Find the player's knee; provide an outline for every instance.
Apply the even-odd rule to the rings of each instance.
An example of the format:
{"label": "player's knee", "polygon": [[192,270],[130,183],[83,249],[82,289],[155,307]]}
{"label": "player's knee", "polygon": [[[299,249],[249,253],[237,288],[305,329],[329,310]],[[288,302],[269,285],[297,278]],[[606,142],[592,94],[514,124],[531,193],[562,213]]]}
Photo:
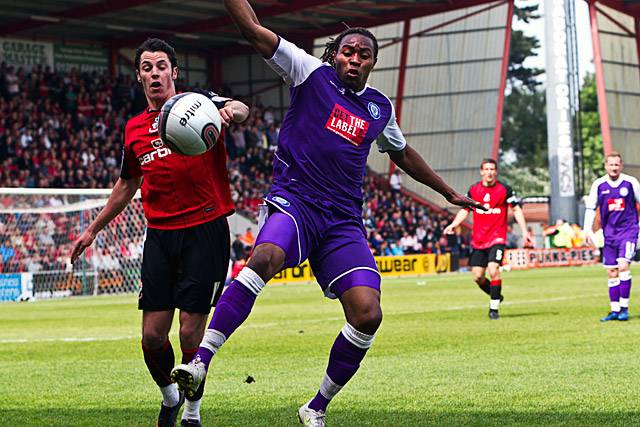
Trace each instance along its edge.
{"label": "player's knee", "polygon": [[612,279],[617,278],[618,278],[618,270],[616,269],[609,269],[607,270],[608,276],[608,278]]}
{"label": "player's knee", "polygon": [[147,330],[143,332],[142,341],[142,345],[145,349],[154,350],[162,348],[168,339],[167,334],[162,334],[152,330]]}
{"label": "player's knee", "polygon": [[261,244],[255,248],[248,263],[248,267],[250,268],[263,278],[263,280],[267,281],[283,267],[285,258],[283,250],[272,244]]}
{"label": "player's knee", "polygon": [[201,329],[200,325],[188,324],[181,324],[179,333],[180,337],[180,340],[182,344],[191,348],[197,346],[200,342],[204,331]]}
{"label": "player's knee", "polygon": [[368,334],[374,334],[379,327],[382,321],[382,311],[379,303],[372,303],[360,307],[348,320],[351,325],[358,331]]}

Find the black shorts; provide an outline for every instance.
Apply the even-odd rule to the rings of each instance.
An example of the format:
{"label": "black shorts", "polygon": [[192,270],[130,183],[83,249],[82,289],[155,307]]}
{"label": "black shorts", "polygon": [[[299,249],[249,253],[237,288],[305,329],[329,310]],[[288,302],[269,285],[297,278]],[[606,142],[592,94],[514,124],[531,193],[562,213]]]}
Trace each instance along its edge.
{"label": "black shorts", "polygon": [[208,314],[219,298],[225,283],[230,259],[230,233],[226,217],[221,217],[209,222],[185,229],[165,230],[148,228],[145,242],[141,272],[142,286],[139,296],[138,309],[148,311],[163,311],[177,308],[186,312]]}
{"label": "black shorts", "polygon": [[503,244],[497,244],[485,249],[473,249],[470,259],[470,266],[486,267],[489,262],[495,262],[502,266],[502,263],[506,246]]}

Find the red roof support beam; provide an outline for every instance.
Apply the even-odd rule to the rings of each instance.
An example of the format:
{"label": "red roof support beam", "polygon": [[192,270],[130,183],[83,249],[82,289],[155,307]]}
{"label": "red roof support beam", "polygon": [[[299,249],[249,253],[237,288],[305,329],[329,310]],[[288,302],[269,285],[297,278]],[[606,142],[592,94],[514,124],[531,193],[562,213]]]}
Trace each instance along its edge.
{"label": "red roof support beam", "polygon": [[608,13],[602,9],[596,6],[595,7],[598,13],[602,14],[604,16],[615,25],[628,35],[633,37],[634,33],[630,30],[623,24],[613,17]]}
{"label": "red roof support beam", "polygon": [[[131,8],[157,1],[158,0],[105,0],[100,2],[88,4],[64,10],[60,12],[48,15],[53,18],[58,18],[62,20],[67,19],[80,19]],[[25,19],[0,28],[0,34],[7,35],[48,25],[56,25],[55,23],[42,21],[37,21],[30,19]]]}
{"label": "red roof support beam", "polygon": [[[500,6],[506,3],[509,0],[505,0],[493,4],[485,8],[474,11],[464,15],[439,24],[409,35],[410,38],[416,37],[436,30],[452,24],[466,19],[475,15],[483,13]],[[380,46],[380,49],[396,44],[402,40],[394,40]]]}
{"label": "red roof support beam", "polygon": [[634,19],[635,27],[635,36],[637,55],[637,60],[639,72],[640,72],[640,18],[636,18]]}
{"label": "red roof support beam", "polygon": [[[408,50],[411,21],[409,18],[403,21],[403,30],[399,69],[398,82],[396,94],[396,104],[395,106],[396,120],[399,126],[401,123],[402,109],[404,90],[406,75],[406,69],[408,54]],[[395,171],[396,167],[394,162],[390,160],[389,167],[389,176]]]}
{"label": "red roof support beam", "polygon": [[509,60],[511,34],[512,32],[512,22],[513,16],[514,0],[509,0],[508,3],[507,19],[505,33],[500,81],[497,106],[496,119],[494,133],[494,137],[492,149],[492,158],[497,161],[498,159],[501,134],[501,130],[504,106],[505,91]]}
{"label": "red roof support beam", "polygon": [[[408,19],[427,16],[439,13],[445,12],[486,4],[488,1],[478,0],[463,0],[458,1],[451,5],[447,3],[429,4],[423,4],[399,9],[395,12],[391,12],[378,15],[372,15],[370,19],[356,20],[350,20],[345,23],[350,26],[372,27],[405,20]],[[289,32],[290,37],[307,38],[316,38],[339,33],[345,28],[341,22],[326,26],[323,30],[314,30],[292,31]],[[495,2],[501,5],[504,1]],[[272,28],[274,32],[278,33],[277,29]]]}
{"label": "red roof support beam", "polygon": [[589,12],[591,24],[591,32],[594,55],[594,61],[596,73],[596,85],[598,102],[604,151],[605,155],[611,152],[612,148],[608,112],[606,97],[606,92],[603,67],[598,23],[597,18],[596,1],[589,1]]}

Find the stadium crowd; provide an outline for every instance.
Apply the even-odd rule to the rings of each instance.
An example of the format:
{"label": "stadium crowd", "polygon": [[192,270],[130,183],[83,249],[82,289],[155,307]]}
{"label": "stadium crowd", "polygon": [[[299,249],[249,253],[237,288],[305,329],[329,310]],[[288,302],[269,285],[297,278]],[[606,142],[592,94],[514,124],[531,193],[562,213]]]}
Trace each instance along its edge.
{"label": "stadium crowd", "polygon": [[[29,72],[3,64],[0,70],[0,186],[35,188],[110,188],[119,176],[122,130],[127,120],[145,107],[143,95],[137,83],[127,76],[112,78],[97,73],[55,72],[48,67],[36,66]],[[392,175],[390,182],[370,173],[365,179],[364,190],[365,194],[364,219],[372,252],[376,255],[392,255],[451,252],[464,257],[469,253],[468,235],[443,236],[442,231],[450,220],[448,215],[437,213],[402,192],[398,175]],[[225,143],[228,153],[232,198],[239,213],[255,220],[258,206],[269,189],[272,163],[279,132],[279,124],[274,108],[259,105],[252,106],[250,118],[244,123],[232,126],[225,132]],[[24,217],[0,224],[2,263],[0,271],[64,270],[69,246],[79,231],[76,224],[69,224],[68,215],[52,214],[39,219]],[[135,243],[116,246],[107,238],[97,244],[92,263],[97,270],[110,265],[117,268],[117,261],[109,260],[109,253],[118,251],[123,255],[142,256]],[[55,206],[63,202],[55,198],[48,198],[45,204]],[[36,236],[31,226],[51,231]],[[120,236],[134,236],[138,234],[121,229]],[[43,245],[42,239],[46,240],[55,245]],[[182,84],[182,90],[190,89]]]}

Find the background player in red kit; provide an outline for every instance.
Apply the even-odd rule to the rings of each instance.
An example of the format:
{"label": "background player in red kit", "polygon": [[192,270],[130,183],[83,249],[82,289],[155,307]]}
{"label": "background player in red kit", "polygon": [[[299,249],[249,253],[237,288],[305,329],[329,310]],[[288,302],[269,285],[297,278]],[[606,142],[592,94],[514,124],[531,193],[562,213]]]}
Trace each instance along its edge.
{"label": "background player in red kit", "polygon": [[[502,299],[500,269],[506,245],[507,229],[507,214],[508,206],[512,207],[515,219],[522,231],[523,245],[532,244],[532,239],[528,231],[523,212],[520,206],[520,201],[511,188],[497,180],[497,162],[492,159],[483,159],[480,168],[481,180],[470,187],[467,196],[481,203],[488,210],[482,211],[478,209],[474,210],[472,244],[473,249],[470,260],[474,280],[483,291],[490,296],[490,304],[489,317],[495,320],[499,318],[498,309]],[[461,209],[450,225],[445,228],[444,234],[453,234],[456,227],[460,225],[467,217],[469,213],[469,209]],[[488,270],[490,281],[484,274]]]}
{"label": "background player in red kit", "polygon": [[[137,78],[142,85],[149,106],[143,112],[126,123],[121,174],[113,189],[106,205],[87,229],[75,243],[71,258],[73,263],[93,241],[97,233],[124,209],[140,187],[147,228],[141,273],[142,283],[139,299],[139,309],[143,311],[142,328],[142,347],[146,364],[152,377],[161,389],[163,400],[157,426],[173,426],[184,398],[170,379],[170,372],[175,363],[173,350],[168,337],[175,309],[179,309],[181,357],[185,363],[192,359],[203,336],[208,314],[222,291],[229,263],[230,239],[227,217],[234,209],[230,194],[224,142],[220,141],[209,151],[199,156],[184,156],[173,152],[162,143],[158,131],[158,114],[164,102],[176,94],[175,83],[178,73],[176,54],[171,46],[159,39],[148,39],[136,50],[135,63]],[[206,92],[218,108],[224,125],[245,120],[249,111],[243,103]],[[203,388],[200,388],[191,401],[187,401],[182,417],[181,426],[200,425],[199,409]]]}

